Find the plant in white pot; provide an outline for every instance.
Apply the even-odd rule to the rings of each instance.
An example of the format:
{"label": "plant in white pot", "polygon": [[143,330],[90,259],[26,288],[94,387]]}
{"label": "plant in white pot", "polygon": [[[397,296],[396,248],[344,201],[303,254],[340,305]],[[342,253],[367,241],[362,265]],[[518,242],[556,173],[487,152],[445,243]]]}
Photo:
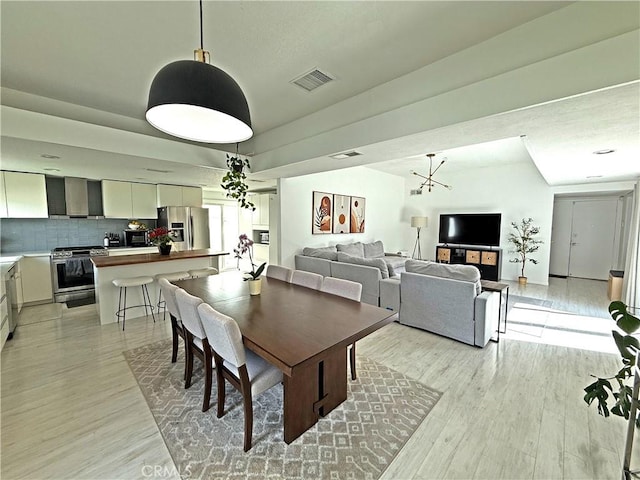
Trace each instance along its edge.
{"label": "plant in white pot", "polygon": [[539,245],[544,242],[536,237],[540,231],[539,227],[532,225],[534,219],[530,218],[523,218],[519,224],[511,221],[511,225],[515,231],[508,234],[508,242],[512,244],[514,248],[509,252],[517,255],[509,261],[512,263],[517,263],[521,264],[521,273],[518,279],[520,285],[526,285],[527,281],[525,274],[526,261],[535,264],[539,262],[530,255],[539,250]]}
{"label": "plant in white pot", "polygon": [[260,277],[266,266],[266,261],[256,268],[253,259],[253,246],[254,242],[245,234],[240,234],[239,239],[238,247],[234,250],[235,258],[242,259],[243,255],[248,253],[249,260],[251,267],[251,271],[245,273],[244,281],[249,281],[250,293],[252,295],[259,295],[261,291],[261,279]]}

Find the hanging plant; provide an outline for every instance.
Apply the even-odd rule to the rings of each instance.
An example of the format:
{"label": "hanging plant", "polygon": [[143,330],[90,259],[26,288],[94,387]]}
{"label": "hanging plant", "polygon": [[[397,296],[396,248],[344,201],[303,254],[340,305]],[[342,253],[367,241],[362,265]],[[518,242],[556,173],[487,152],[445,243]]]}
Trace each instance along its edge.
{"label": "hanging plant", "polygon": [[246,183],[246,177],[245,168],[250,168],[249,160],[239,157],[236,146],[236,154],[232,156],[227,155],[227,162],[228,171],[222,179],[221,187],[226,191],[226,196],[237,200],[241,207],[248,209],[255,210],[254,204],[247,199],[248,186]]}

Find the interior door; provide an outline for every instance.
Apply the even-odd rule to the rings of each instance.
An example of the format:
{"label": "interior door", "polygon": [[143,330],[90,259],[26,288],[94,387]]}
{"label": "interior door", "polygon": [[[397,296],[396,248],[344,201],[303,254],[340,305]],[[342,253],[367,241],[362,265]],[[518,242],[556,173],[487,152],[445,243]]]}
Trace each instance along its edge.
{"label": "interior door", "polygon": [[570,259],[569,264],[569,276],[592,279],[606,280],[613,263],[615,232],[616,226],[617,198],[609,198],[575,201],[573,207]]}

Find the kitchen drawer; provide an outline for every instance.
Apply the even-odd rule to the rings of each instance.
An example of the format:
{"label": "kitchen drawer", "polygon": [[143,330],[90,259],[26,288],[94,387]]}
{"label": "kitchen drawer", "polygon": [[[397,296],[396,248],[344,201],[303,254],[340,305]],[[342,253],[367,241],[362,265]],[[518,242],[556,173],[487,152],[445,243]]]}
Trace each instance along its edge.
{"label": "kitchen drawer", "polygon": [[7,340],[9,333],[9,326],[8,315],[2,316],[2,320],[0,328],[0,350],[3,348]]}

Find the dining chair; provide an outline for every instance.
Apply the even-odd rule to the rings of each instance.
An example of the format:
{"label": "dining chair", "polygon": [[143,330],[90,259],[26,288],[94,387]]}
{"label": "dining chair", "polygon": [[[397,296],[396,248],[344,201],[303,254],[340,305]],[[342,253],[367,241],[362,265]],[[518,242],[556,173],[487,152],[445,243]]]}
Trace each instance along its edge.
{"label": "dining chair", "polygon": [[276,265],[268,265],[266,271],[266,276],[270,278],[281,280],[287,282],[291,282],[291,278],[293,273],[293,271],[289,268]]}
{"label": "dining chair", "polygon": [[291,283],[313,289],[320,290],[323,280],[323,276],[319,274],[305,271],[301,270],[294,270],[291,279]]}
{"label": "dining chair", "polygon": [[[360,302],[362,291],[362,284],[353,281],[331,277],[324,277],[321,289],[321,291]],[[352,380],[356,380],[356,347],[354,342],[349,349],[349,360]]]}
{"label": "dining chair", "polygon": [[179,288],[176,292],[176,301],[184,329],[186,349],[185,390],[191,386],[191,382],[193,369],[193,359],[195,355],[203,362],[205,374],[205,386],[202,410],[204,412],[210,408],[210,398],[214,364],[214,360],[211,354],[211,350],[197,310],[198,306],[204,302],[198,297],[196,297]]}
{"label": "dining chair", "polygon": [[[169,313],[172,331],[172,339],[173,343],[172,348],[172,354],[171,363],[175,363],[177,359],[178,343],[179,342],[178,338],[181,337],[185,343],[185,352],[186,354],[186,342],[185,335],[181,319],[176,300],[176,291],[180,288],[170,283],[166,278],[159,278],[158,283],[166,309]],[[186,356],[185,354],[185,377],[186,379]]]}
{"label": "dining chair", "polygon": [[240,330],[234,319],[214,310],[209,304],[203,303],[198,306],[198,312],[210,345],[215,362],[217,379],[217,418],[222,417],[224,413],[225,393],[225,379],[242,394],[244,409],[244,451],[251,449],[252,437],[253,413],[252,401],[254,397],[282,382],[282,373],[279,369],[244,347]]}

